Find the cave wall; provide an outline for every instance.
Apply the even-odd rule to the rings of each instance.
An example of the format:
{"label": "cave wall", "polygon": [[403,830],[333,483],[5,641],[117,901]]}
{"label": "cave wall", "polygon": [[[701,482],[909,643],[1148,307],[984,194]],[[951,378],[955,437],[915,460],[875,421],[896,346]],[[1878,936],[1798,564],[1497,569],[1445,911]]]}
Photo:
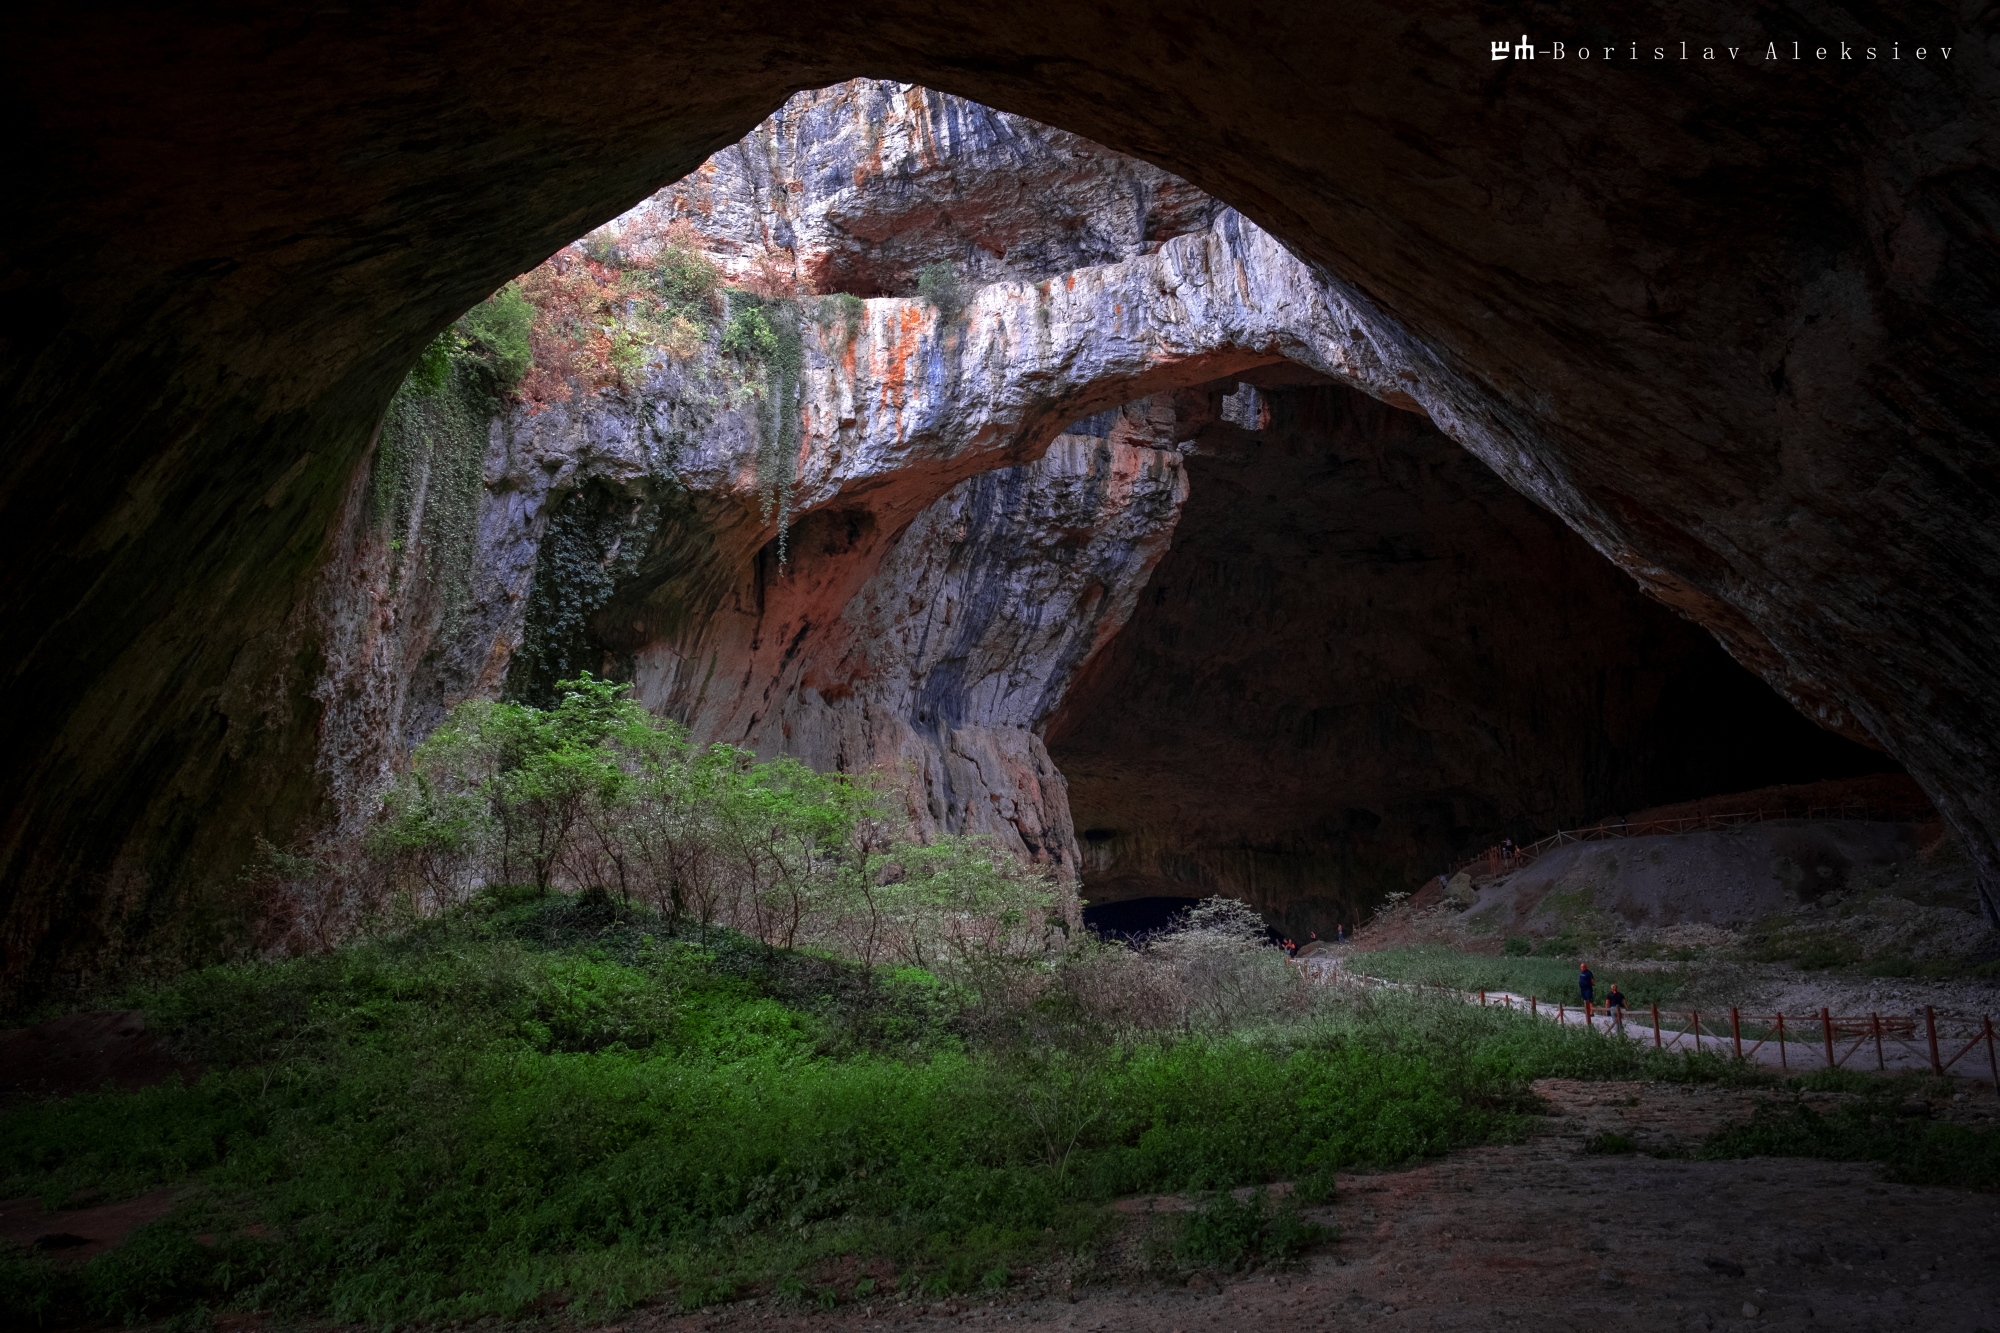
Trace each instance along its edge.
{"label": "cave wall", "polygon": [[1033,281],[1154,252],[1169,239],[1208,228],[1225,208],[1220,201],[1164,170],[1062,130],[932,89],[880,79],[857,79],[795,95],[745,136],[613,222],[614,230],[688,222],[726,271],[741,278],[774,265],[809,292],[844,292],[865,298],[916,295],[920,269],[946,263],[968,288],[998,281]]}
{"label": "cave wall", "polygon": [[1073,678],[1118,632],[1167,544],[1187,486],[1173,443],[1119,431],[1106,436],[1060,435],[1036,462],[979,474],[953,487],[899,530],[888,530],[864,507],[818,509],[793,530],[786,564],[767,546],[701,631],[692,654],[660,642],[639,649],[636,659],[637,698],[688,723],[698,736],[803,759],[817,768],[865,774],[902,798],[914,830],[987,834],[1011,850],[1074,878],[1080,869],[1063,776],[1050,760],[1038,730]]}
{"label": "cave wall", "polygon": [[[1990,28],[1981,13],[1929,5],[1897,12],[1827,0],[1768,10],[1624,0],[1538,7],[1537,34],[1736,43],[1759,60],[1592,66],[1490,60],[1486,15],[1438,3],[1242,10],[1203,2],[1022,9],[931,3],[836,11],[787,4],[675,15],[599,2],[563,11],[512,4],[225,14],[194,4],[34,10],[17,24],[0,85],[22,131],[10,140],[6,342],[0,350],[8,678],[24,701],[0,725],[0,880],[9,978],[109,920],[165,921],[262,832],[282,838],[319,814],[320,649],[307,612],[381,409],[425,342],[495,286],[733,142],[793,91],[865,71],[957,91],[1159,163],[1267,225],[1324,275],[1353,328],[1438,424],[1828,725],[1868,734],[1904,760],[1966,839],[1989,897],[2000,888],[2000,477],[1993,468],[2000,398],[2000,109]],[[1882,42],[1951,46],[1956,58],[1846,66],[1764,62],[1763,43]]]}
{"label": "cave wall", "polygon": [[1125,629],[1086,669],[1046,725],[1047,750],[1068,780],[1090,902],[1219,893],[1251,901],[1293,936],[1355,920],[1378,900],[1507,835],[1521,840],[1657,801],[1894,767],[1881,755],[1819,729],[1725,654],[1706,631],[1642,594],[1629,578],[1421,417],[1291,370],[1252,372],[1188,446],[1189,495],[1169,548]]}

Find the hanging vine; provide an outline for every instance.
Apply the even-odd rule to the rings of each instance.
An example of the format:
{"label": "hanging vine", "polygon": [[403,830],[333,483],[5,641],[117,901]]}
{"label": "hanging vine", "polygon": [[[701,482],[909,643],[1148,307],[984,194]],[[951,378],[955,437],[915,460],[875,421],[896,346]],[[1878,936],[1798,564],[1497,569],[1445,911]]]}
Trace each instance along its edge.
{"label": "hanging vine", "polygon": [[799,304],[790,298],[764,298],[733,290],[730,295],[732,312],[721,343],[723,351],[756,368],[761,379],[756,464],[761,521],[770,522],[775,511],[778,529],[778,555],[781,566],[788,559],[788,535],[797,480],[797,459],[800,443],[803,332]]}
{"label": "hanging vine", "polygon": [[458,624],[469,599],[487,436],[503,397],[528,369],[531,308],[512,282],[463,316],[428,345],[390,403],[381,431],[372,489],[374,524],[390,534],[391,580],[399,586],[413,562],[442,600],[447,631]]}

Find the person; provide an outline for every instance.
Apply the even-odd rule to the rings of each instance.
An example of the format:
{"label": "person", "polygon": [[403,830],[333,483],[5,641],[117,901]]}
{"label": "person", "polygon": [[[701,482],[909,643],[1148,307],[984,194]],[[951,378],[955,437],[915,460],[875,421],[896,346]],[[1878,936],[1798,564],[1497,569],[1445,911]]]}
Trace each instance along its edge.
{"label": "person", "polygon": [[1336,942],[1345,942],[1348,937],[1343,923],[1337,923],[1336,928]]}
{"label": "person", "polygon": [[1448,889],[1448,874],[1440,872],[1439,881],[1441,890]]}
{"label": "person", "polygon": [[1608,1013],[1614,1022],[1622,1026],[1625,1004],[1625,998],[1619,990],[1618,986],[1615,982],[1610,984],[1608,991],[1606,1005]]}
{"label": "person", "polygon": [[1503,858],[1507,865],[1511,867],[1515,861],[1516,849],[1511,838],[1504,838],[1502,845]]}
{"label": "person", "polygon": [[1580,963],[1579,980],[1579,988],[1582,1000],[1587,1006],[1594,1000],[1594,976],[1586,960]]}

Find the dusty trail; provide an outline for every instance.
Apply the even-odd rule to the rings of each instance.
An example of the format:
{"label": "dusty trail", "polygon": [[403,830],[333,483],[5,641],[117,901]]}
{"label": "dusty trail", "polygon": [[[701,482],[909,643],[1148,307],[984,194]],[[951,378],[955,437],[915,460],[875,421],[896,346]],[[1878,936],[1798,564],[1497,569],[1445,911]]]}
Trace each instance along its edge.
{"label": "dusty trail", "polygon": [[[1541,1001],[1509,991],[1459,992],[1395,982],[1352,972],[1335,956],[1323,955],[1298,961],[1299,969],[1314,982],[1409,990],[1459,996],[1467,1003],[1501,1007],[1565,1026],[1581,1028],[1606,1036],[1677,1051],[1707,1051],[1794,1073],[1803,1073],[1832,1065],[1865,1072],[1905,1072],[1931,1069],[1928,1035],[1921,1015],[1883,1015],[1877,1033],[1858,1026],[1867,1019],[1836,1013],[1831,1053],[1817,1014],[1787,1015],[1783,1034],[1769,1027],[1770,1014],[1745,1015],[1740,1042],[1731,1035],[1727,1008],[1702,1013],[1697,1027],[1684,1011],[1662,1012],[1657,1032],[1649,1009],[1636,1007],[1620,1022],[1601,1009],[1591,1012],[1569,1003]],[[1985,1079],[2000,1092],[2000,1042],[1964,1021],[1939,1020],[1939,1062],[1954,1075]]]}

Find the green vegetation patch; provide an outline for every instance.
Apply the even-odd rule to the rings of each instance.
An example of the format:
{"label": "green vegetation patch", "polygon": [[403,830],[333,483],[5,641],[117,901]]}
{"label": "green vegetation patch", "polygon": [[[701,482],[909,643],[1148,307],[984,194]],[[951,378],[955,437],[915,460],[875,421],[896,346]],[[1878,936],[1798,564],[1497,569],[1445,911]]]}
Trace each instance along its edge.
{"label": "green vegetation patch", "polygon": [[517,282],[509,284],[467,313],[426,346],[390,404],[382,425],[373,480],[373,518],[388,539],[392,577],[400,582],[415,567],[442,598],[448,626],[459,618],[469,594],[485,451],[490,424],[507,394],[532,365],[529,336],[533,313]]}
{"label": "green vegetation patch", "polygon": [[1297,1177],[1317,1202],[1340,1168],[1391,1166],[1526,1127],[1533,1077],[1699,1077],[1708,1066],[1493,1011],[1402,996],[1382,997],[1277,1024],[1179,1040],[1098,1040],[1029,1012],[1037,1040],[992,1020],[990,1001],[914,968],[868,968],[690,925],[678,935],[664,917],[605,897],[488,892],[443,918],[317,957],[212,968],[136,1001],[206,1072],[196,1083],[19,1108],[0,1119],[0,1189],[60,1207],[179,1186],[180,1206],[121,1250],[74,1272],[10,1250],[0,1274],[0,1299],[25,1315],[154,1318],[198,1308],[261,1308],[372,1324],[528,1316],[556,1302],[593,1314],[665,1297],[696,1306],[752,1291],[790,1292],[806,1303],[988,1287],[1063,1253],[1094,1255],[1111,1232],[1105,1201],[1136,1192],[1212,1192],[1194,1223],[1169,1244],[1181,1263],[1214,1267],[1281,1261],[1315,1234],[1284,1204],[1244,1205],[1217,1192]]}
{"label": "green vegetation patch", "polygon": [[[1524,956],[1510,939],[1503,956],[1462,953],[1441,945],[1410,945],[1355,955],[1347,965],[1354,972],[1387,980],[1444,987],[1470,992],[1485,989],[1539,997],[1545,1003],[1578,1003],[1578,962],[1570,956]],[[1680,970],[1623,970],[1591,960],[1599,1002],[1615,982],[1631,1007],[1671,1002],[1688,982],[1688,974]]]}
{"label": "green vegetation patch", "polygon": [[1819,1111],[1802,1102],[1762,1104],[1754,1109],[1751,1122],[1713,1135],[1696,1154],[1706,1159],[1730,1159],[1757,1156],[1809,1157],[1838,1161],[1883,1163],[1888,1180],[1915,1185],[1948,1185],[1987,1190],[2000,1189],[2000,1130],[1978,1129],[1934,1119],[1928,1102],[1904,1099],[1912,1080],[1859,1077],[1861,1082],[1846,1081],[1838,1090],[1862,1092],[1862,1099]]}

